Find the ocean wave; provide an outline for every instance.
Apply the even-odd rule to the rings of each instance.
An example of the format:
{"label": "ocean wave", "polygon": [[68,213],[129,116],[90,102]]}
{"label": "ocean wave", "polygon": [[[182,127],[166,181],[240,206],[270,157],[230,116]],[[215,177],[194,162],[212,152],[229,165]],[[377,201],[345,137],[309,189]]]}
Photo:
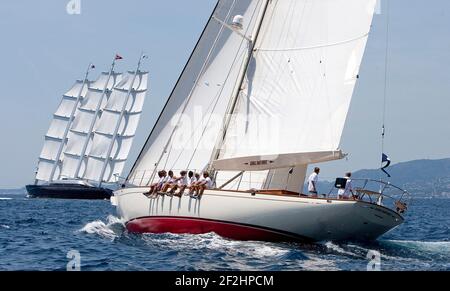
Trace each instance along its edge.
{"label": "ocean wave", "polygon": [[450,255],[450,242],[446,241],[427,242],[425,241],[413,241],[391,240],[385,240],[381,242],[384,244],[392,245],[419,251],[423,252],[427,252],[435,254],[441,254]]}
{"label": "ocean wave", "polygon": [[87,224],[81,229],[78,232],[82,233],[99,235],[100,236],[108,239],[113,240],[120,237],[123,232],[124,232],[125,226],[122,220],[114,216],[111,215],[107,217],[106,223],[100,220],[93,221]]}
{"label": "ocean wave", "polygon": [[1,225],[1,228],[6,229],[10,229],[10,226],[6,225]]}
{"label": "ocean wave", "polygon": [[6,201],[13,200],[13,198],[0,198],[0,201]]}

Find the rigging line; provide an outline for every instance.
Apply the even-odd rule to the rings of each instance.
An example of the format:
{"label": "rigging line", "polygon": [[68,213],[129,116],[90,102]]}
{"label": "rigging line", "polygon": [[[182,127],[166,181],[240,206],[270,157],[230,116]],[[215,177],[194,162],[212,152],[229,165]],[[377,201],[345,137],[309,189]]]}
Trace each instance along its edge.
{"label": "rigging line", "polygon": [[[388,86],[389,60],[390,38],[389,39],[390,29],[390,1],[386,0],[387,5],[386,10],[386,44],[385,57],[384,80],[384,93],[382,120],[382,153],[384,153],[385,149],[385,144],[386,124],[387,108],[388,90]],[[382,165],[383,167],[383,162]]]}
{"label": "rigging line", "polygon": [[362,35],[351,39],[350,39],[333,43],[306,47],[290,48],[281,49],[261,48],[256,49],[257,51],[262,52],[281,52],[294,51],[309,50],[313,49],[329,47],[336,46],[353,42],[363,39],[369,36],[369,32]]}
{"label": "rigging line", "polygon": [[[167,169],[167,167],[169,160],[171,154],[173,149],[173,143],[171,143],[170,149],[167,156],[166,162],[164,166],[164,169]],[[174,166],[173,165],[171,169],[173,169]]]}
{"label": "rigging line", "polygon": [[[213,53],[217,46],[218,42],[222,35],[224,30],[225,30],[225,26],[222,24],[215,39],[210,50],[209,50],[205,60],[201,68],[197,77],[196,78],[192,88],[189,93],[183,105],[181,113],[176,126],[174,128],[170,136],[166,145],[163,149],[162,153],[159,159],[155,165],[155,168],[149,181],[153,180],[156,175],[158,166],[162,160],[167,149],[172,141],[173,137],[176,132],[181,121],[184,113],[186,111],[191,100],[194,92],[197,87],[201,77],[202,77],[213,54]],[[235,6],[237,0],[234,0],[225,18],[227,22],[228,21]],[[214,14],[218,9],[215,9],[205,29],[206,30],[213,20]],[[199,42],[200,44],[201,40],[200,38]],[[201,38],[204,36],[202,34]]]}
{"label": "rigging line", "polygon": [[[330,93],[330,89],[328,85],[328,47],[320,47],[321,55],[321,61],[320,63],[323,68],[323,73],[322,77],[323,77],[321,82],[325,91],[326,100],[328,109],[328,117],[330,121],[333,121],[333,112],[332,103]],[[325,30],[325,39],[326,43],[329,43],[330,34],[329,33],[329,22],[327,17],[325,15],[324,21],[320,23],[327,22],[322,29]],[[336,136],[334,122],[331,122],[329,129],[330,138],[334,141]],[[329,7],[327,6],[325,14],[329,13]],[[339,141],[338,143],[334,148],[339,148]]]}

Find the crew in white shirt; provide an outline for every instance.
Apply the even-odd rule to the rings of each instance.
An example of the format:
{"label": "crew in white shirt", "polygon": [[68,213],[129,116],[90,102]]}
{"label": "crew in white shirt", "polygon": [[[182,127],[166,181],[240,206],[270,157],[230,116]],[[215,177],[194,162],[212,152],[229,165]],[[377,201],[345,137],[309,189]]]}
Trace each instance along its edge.
{"label": "crew in white shirt", "polygon": [[338,199],[349,199],[351,194],[352,197],[354,197],[353,187],[352,185],[352,181],[351,179],[352,173],[347,173],[345,177],[347,180],[345,188],[341,189],[339,189],[338,194]]}
{"label": "crew in white shirt", "polygon": [[198,181],[194,173],[195,172],[189,171],[188,176],[188,182],[187,187],[191,187],[192,186]]}
{"label": "crew in white shirt", "polygon": [[191,197],[193,194],[193,197],[197,198],[201,198],[203,195],[205,190],[214,188],[213,187],[213,182],[211,178],[210,177],[209,173],[205,172],[203,174],[203,178],[198,182],[194,184],[195,185],[191,187]]}
{"label": "crew in white shirt", "polygon": [[320,168],[315,167],[314,171],[310,176],[308,180],[308,188],[309,194],[313,196],[313,197],[317,197],[318,195],[318,176],[320,172]]}
{"label": "crew in white shirt", "polygon": [[159,179],[158,182],[154,183],[150,186],[150,191],[145,194],[151,195],[154,195],[159,189],[162,186],[164,178],[164,171],[159,171],[158,174]]}
{"label": "crew in white shirt", "polygon": [[162,188],[161,192],[165,193],[168,192],[168,191],[171,186],[171,185],[175,184],[177,179],[174,175],[173,171],[169,171],[168,175],[164,180],[164,184]]}
{"label": "crew in white shirt", "polygon": [[[175,195],[181,197],[182,195],[182,190],[183,192],[186,188],[188,184],[187,172],[185,171],[181,171],[180,173],[180,177],[178,178],[173,177],[169,187],[168,187],[167,191],[169,191],[169,189],[171,189],[169,193],[171,195]],[[179,193],[175,194],[175,193],[178,188],[182,189],[181,190]]]}

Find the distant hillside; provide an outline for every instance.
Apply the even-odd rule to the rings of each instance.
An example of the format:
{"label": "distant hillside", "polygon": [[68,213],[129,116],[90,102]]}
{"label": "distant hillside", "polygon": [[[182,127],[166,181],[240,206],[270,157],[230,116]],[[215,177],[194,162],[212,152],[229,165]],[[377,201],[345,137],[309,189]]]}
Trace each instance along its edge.
{"label": "distant hillside", "polygon": [[[379,180],[381,176],[384,180],[389,181],[393,184],[403,188],[415,196],[426,197],[446,197],[450,198],[450,159],[444,159],[440,160],[418,160],[401,163],[391,166],[388,170],[392,177],[389,180],[379,169],[373,170],[361,170],[353,173],[353,178],[366,178]],[[326,187],[320,189],[330,189],[332,183],[324,182],[319,186]]]}

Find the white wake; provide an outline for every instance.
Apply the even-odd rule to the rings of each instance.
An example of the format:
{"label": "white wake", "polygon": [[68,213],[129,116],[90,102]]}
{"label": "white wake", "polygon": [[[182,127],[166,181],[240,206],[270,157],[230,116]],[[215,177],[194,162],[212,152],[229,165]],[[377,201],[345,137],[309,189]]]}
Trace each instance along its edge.
{"label": "white wake", "polygon": [[125,227],[124,222],[120,219],[111,215],[107,217],[106,223],[100,220],[94,221],[87,224],[81,229],[78,232],[89,234],[95,234],[105,238],[113,240],[119,237],[123,232]]}

